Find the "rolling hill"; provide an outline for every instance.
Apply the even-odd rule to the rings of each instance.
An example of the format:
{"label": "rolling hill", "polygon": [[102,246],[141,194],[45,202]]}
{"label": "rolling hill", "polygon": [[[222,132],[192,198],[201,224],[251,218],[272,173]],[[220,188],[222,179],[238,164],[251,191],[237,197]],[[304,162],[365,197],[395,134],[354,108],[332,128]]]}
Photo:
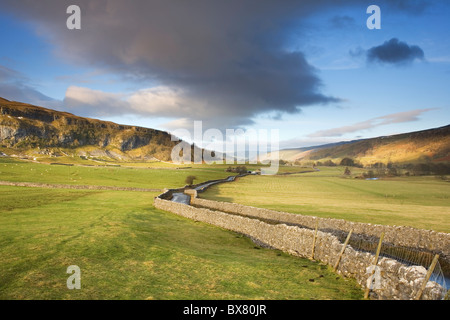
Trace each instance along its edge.
{"label": "rolling hill", "polygon": [[308,161],[323,162],[329,160],[338,163],[344,158],[350,158],[359,162],[363,165],[371,165],[377,163],[395,163],[399,164],[427,162],[450,162],[450,124],[443,127],[420,131],[388,136],[379,137],[338,143],[304,148],[279,150],[280,159],[293,162],[298,161],[303,162]]}

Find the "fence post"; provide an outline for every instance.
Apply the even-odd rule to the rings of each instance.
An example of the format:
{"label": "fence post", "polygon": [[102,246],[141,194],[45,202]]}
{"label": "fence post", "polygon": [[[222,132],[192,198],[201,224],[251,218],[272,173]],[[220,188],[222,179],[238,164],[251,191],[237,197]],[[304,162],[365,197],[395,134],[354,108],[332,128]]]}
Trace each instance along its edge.
{"label": "fence post", "polygon": [[[373,265],[375,266],[369,278],[373,276],[375,272],[375,268],[377,265],[380,252],[385,233],[383,232],[380,237],[377,249],[376,254]],[[369,295],[370,291],[370,286],[371,285],[367,286],[364,297],[364,299],[367,299]]]}
{"label": "fence post", "polygon": [[420,300],[421,297],[425,288],[426,288],[426,285],[430,278],[438,261],[439,255],[440,254],[436,254],[428,270],[427,274],[421,287],[417,293],[415,299],[416,300]]}
{"label": "fence post", "polygon": [[336,271],[340,262],[342,256],[350,239],[353,229],[351,229],[347,237],[340,253],[337,260],[333,270]]}
{"label": "fence post", "polygon": [[314,260],[315,246],[317,237],[318,227],[318,221],[317,219],[315,230],[313,241],[312,248],[311,259]]}

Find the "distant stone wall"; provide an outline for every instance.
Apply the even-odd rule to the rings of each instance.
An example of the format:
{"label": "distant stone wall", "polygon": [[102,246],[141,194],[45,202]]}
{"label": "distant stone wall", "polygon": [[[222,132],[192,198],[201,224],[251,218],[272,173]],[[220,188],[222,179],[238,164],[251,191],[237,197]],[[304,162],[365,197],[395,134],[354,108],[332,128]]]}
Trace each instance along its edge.
{"label": "distant stone wall", "polygon": [[[251,218],[208,209],[195,207],[170,201],[172,191],[170,189],[155,199],[154,204],[156,208],[174,213],[184,217],[203,222],[244,234],[266,245],[300,257],[311,257],[314,234],[314,230],[281,224],[270,224],[255,218]],[[396,300],[412,299],[416,294],[424,280],[426,272],[425,268],[416,266],[408,267],[395,260],[382,257],[378,263],[380,281],[371,293],[371,299]],[[336,271],[346,277],[353,277],[363,289],[365,287],[370,275],[368,271],[374,260],[374,254],[357,251],[347,245]],[[336,262],[343,245],[336,236],[326,232],[319,231],[317,235],[314,254],[314,259],[333,266]],[[423,293],[422,299],[431,300],[438,300],[443,298],[445,294],[444,290],[439,284],[429,281]],[[195,191],[188,192],[195,196]],[[200,199],[193,200],[195,202]]]}
{"label": "distant stone wall", "polygon": [[29,187],[43,188],[56,189],[79,189],[79,190],[83,189],[90,190],[103,190],[126,191],[150,192],[159,192],[163,190],[159,189],[140,188],[128,187],[103,186],[91,185],[77,185],[55,184],[36,183],[26,182],[18,182],[4,181],[0,181],[0,186],[6,186]]}
{"label": "distant stone wall", "polygon": [[339,230],[347,233],[353,229],[353,234],[358,234],[378,238],[384,232],[384,242],[399,246],[425,249],[431,252],[439,254],[442,258],[450,261],[450,234],[429,230],[417,229],[412,227],[379,225],[375,224],[354,222],[338,219],[322,218],[259,208],[233,203],[215,201],[197,198],[197,194],[192,189],[191,204],[225,212],[233,213],[255,218],[273,220],[289,224],[295,224],[303,226],[307,228],[314,229],[319,222],[319,229]]}

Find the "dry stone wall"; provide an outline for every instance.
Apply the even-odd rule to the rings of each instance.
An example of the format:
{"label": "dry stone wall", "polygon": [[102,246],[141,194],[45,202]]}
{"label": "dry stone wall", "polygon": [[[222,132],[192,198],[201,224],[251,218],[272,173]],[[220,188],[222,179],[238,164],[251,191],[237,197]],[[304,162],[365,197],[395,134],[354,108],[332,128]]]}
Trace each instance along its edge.
{"label": "dry stone wall", "polygon": [[215,201],[197,198],[196,190],[191,190],[191,204],[212,209],[241,215],[261,219],[273,220],[289,224],[294,224],[303,226],[307,228],[314,229],[318,223],[321,229],[339,230],[347,233],[352,229],[354,234],[358,234],[378,238],[384,232],[384,242],[398,246],[424,249],[438,254],[444,259],[450,260],[450,234],[445,233],[402,226],[392,226],[353,222],[340,219],[336,219],[322,218],[289,213],[231,203]]}
{"label": "dry stone wall", "polygon": [[[243,234],[273,248],[278,249],[296,256],[311,258],[313,242],[315,230],[282,224],[270,224],[257,219],[205,208],[200,208],[170,201],[172,191],[168,190],[159,197],[155,198],[154,204],[156,208],[171,212],[196,221],[200,221]],[[426,270],[422,267],[408,267],[395,260],[383,258],[378,263],[377,272],[373,278],[375,285],[371,293],[371,299],[386,299],[390,300],[411,299],[415,296],[425,278]],[[369,272],[374,260],[374,254],[357,251],[347,245],[336,271],[346,277],[354,278],[364,289],[371,274]],[[314,254],[314,259],[333,266],[336,262],[343,245],[336,236],[326,232],[318,231],[317,235]],[[421,299],[434,300],[443,299],[445,292],[439,284],[429,281]],[[196,195],[194,191],[189,191],[192,195]]]}
{"label": "dry stone wall", "polygon": [[140,188],[128,187],[102,186],[92,185],[77,185],[55,184],[36,183],[26,182],[20,182],[0,181],[0,186],[7,186],[30,187],[42,188],[57,189],[76,189],[99,190],[104,190],[123,191],[127,191],[150,192],[160,192],[163,190],[159,189]]}

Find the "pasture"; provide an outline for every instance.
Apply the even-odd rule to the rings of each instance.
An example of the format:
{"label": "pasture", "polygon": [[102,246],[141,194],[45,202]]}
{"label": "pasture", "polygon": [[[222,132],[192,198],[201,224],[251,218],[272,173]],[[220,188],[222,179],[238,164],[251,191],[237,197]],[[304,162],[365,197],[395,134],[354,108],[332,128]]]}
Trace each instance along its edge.
{"label": "pasture", "polygon": [[[343,278],[333,273],[329,267],[306,259],[297,258],[278,251],[259,247],[249,239],[237,233],[187,219],[153,208],[153,199],[159,192],[53,189],[0,186],[0,299],[203,299],[320,299],[345,300],[362,299],[363,292],[353,280]],[[124,187],[159,188],[183,186],[186,175],[195,175],[199,181],[221,178],[230,175],[221,167],[207,166],[182,170],[114,167],[87,167],[40,164],[0,157],[0,180],[60,184],[102,185]],[[81,268],[81,290],[69,290],[66,285],[67,269],[72,264]]]}
{"label": "pasture", "polygon": [[367,223],[391,225],[401,225],[450,233],[450,183],[434,176],[385,178],[377,180],[366,180],[343,176],[344,167],[321,167],[320,171],[288,175],[264,176],[248,176],[238,179],[236,183],[216,185],[199,195],[203,198],[220,201],[230,202],[288,212],[330,218],[335,218]]}

